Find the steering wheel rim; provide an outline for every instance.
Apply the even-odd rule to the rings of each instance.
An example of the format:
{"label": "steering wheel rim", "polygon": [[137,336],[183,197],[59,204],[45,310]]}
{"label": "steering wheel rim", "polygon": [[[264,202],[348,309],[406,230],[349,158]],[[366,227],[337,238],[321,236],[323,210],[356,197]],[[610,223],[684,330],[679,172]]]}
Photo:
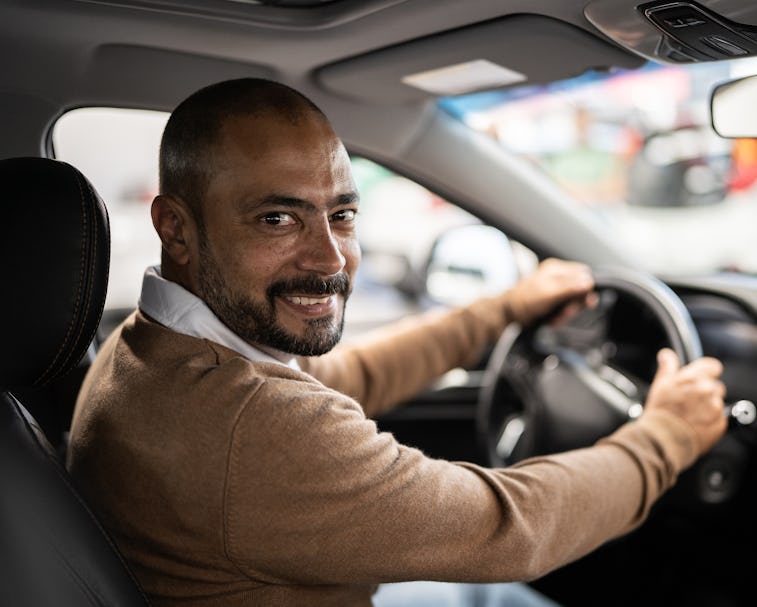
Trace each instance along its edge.
{"label": "steering wheel rim", "polygon": [[[549,331],[548,318],[539,319],[524,329],[516,323],[509,324],[498,341],[488,361],[477,409],[477,430],[479,443],[488,466],[504,467],[530,456],[587,446],[641,412],[648,383],[626,377],[623,372],[603,363],[602,355],[592,350],[593,362],[587,352],[578,353],[573,349],[560,346],[549,352],[535,352],[538,332]],[[596,289],[599,294],[614,293],[631,300],[648,311],[660,327],[667,346],[676,351],[682,366],[702,356],[702,347],[696,327],[683,302],[665,283],[649,274],[627,268],[601,267],[593,271]],[[562,400],[574,399],[590,401],[583,405],[569,404],[575,408],[586,406],[577,416],[587,428],[571,429],[572,420],[562,412],[564,405],[554,402],[558,397]],[[573,431],[575,441],[568,436]],[[569,427],[560,431],[560,425]]]}

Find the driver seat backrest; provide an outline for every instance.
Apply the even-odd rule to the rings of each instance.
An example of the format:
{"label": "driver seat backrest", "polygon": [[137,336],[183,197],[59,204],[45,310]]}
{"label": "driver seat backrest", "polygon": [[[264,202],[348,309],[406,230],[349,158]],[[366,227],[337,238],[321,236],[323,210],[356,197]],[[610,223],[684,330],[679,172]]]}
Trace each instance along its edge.
{"label": "driver seat backrest", "polygon": [[0,454],[0,605],[28,607],[91,606],[148,606],[147,599],[116,548],[73,485],[58,452],[51,446],[36,422],[15,395],[20,391],[45,386],[73,370],[88,351],[101,317],[107,288],[110,250],[109,223],[105,206],[88,180],[70,164],[44,158],[14,158],[0,161],[0,181],[3,187],[0,227],[1,272],[4,295],[0,300]]}

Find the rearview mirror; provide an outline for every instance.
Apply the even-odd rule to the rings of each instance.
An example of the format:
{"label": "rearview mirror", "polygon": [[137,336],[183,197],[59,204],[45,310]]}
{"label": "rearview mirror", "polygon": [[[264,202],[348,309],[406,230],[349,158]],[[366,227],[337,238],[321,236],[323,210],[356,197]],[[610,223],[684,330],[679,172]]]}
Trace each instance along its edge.
{"label": "rearview mirror", "polygon": [[711,96],[711,119],[713,128],[720,136],[728,138],[757,138],[757,74],[721,84],[714,89]]}

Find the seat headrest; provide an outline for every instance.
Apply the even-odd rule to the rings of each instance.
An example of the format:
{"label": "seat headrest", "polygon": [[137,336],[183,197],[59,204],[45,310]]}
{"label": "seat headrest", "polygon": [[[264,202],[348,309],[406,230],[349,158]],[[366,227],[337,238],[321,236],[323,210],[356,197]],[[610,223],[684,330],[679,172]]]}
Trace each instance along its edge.
{"label": "seat headrest", "polygon": [[64,162],[43,158],[30,157],[0,160],[0,272],[3,295],[0,300],[0,389],[41,386],[71,370],[84,356],[94,336],[103,311],[107,287],[110,255],[110,231],[106,208],[93,186],[79,170]]}

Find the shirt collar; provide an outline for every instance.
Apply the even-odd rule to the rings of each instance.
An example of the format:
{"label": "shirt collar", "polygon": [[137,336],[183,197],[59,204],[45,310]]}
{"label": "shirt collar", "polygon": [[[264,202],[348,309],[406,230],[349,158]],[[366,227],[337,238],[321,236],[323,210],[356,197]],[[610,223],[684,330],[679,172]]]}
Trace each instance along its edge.
{"label": "shirt collar", "polygon": [[271,355],[251,345],[230,329],[214,314],[204,301],[178,284],[163,278],[161,274],[160,265],[148,267],[144,274],[141,293],[138,305],[143,312],[161,324],[179,333],[216,342],[233,350],[253,361],[280,363],[299,370],[296,358],[285,353],[280,353],[280,357]]}

